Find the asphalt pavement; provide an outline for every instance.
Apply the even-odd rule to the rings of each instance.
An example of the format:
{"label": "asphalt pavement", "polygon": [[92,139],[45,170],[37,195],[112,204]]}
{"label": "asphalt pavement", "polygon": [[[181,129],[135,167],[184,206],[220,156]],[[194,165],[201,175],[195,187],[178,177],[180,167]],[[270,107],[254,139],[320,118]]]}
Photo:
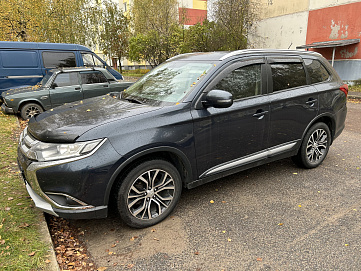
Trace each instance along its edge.
{"label": "asphalt pavement", "polygon": [[239,173],[190,190],[184,190],[177,208],[169,218],[154,227],[139,230],[127,227],[114,213],[108,219],[96,220],[79,220],[71,222],[84,233],[83,238],[91,255],[99,267],[105,267],[109,270],[271,270],[361,270],[361,264],[361,125],[361,103],[348,103],[348,115],[345,130],[331,147],[327,158],[320,167],[310,170],[298,168],[289,158]]}

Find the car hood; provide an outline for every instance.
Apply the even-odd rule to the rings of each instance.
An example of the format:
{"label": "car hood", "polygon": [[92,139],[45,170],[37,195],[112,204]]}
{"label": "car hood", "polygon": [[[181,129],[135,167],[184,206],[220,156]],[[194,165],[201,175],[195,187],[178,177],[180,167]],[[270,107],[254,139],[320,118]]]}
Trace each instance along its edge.
{"label": "car hood", "polygon": [[10,95],[22,93],[34,91],[38,91],[44,89],[41,85],[36,85],[32,86],[29,86],[17,88],[7,90],[3,92],[2,93],[2,97],[10,96]]}
{"label": "car hood", "polygon": [[44,142],[52,142],[56,143],[75,142],[76,139],[86,132],[93,128],[137,115],[160,109],[160,107],[139,104],[133,103],[115,98],[109,95],[106,95],[68,104],[49,110],[33,118],[31,118],[28,124],[28,131],[37,139]]}

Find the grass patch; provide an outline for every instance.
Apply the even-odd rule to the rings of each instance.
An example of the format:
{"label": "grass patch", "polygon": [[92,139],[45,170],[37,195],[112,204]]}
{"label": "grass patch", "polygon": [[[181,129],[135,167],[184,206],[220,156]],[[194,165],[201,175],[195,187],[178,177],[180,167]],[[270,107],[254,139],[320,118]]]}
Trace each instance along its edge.
{"label": "grass patch", "polygon": [[123,70],[122,73],[123,76],[134,77],[142,77],[142,76],[150,71],[149,69],[137,69],[135,70]]}
{"label": "grass patch", "polygon": [[45,262],[48,247],[41,241],[39,232],[40,212],[36,210],[27,192],[23,182],[19,177],[16,160],[17,152],[17,135],[20,131],[16,117],[11,115],[5,115],[0,111],[0,159],[1,163],[0,172],[0,190],[2,194],[0,197],[0,270],[33,270],[46,269]]}
{"label": "grass patch", "polygon": [[355,85],[353,86],[349,86],[349,92],[361,92],[361,85]]}

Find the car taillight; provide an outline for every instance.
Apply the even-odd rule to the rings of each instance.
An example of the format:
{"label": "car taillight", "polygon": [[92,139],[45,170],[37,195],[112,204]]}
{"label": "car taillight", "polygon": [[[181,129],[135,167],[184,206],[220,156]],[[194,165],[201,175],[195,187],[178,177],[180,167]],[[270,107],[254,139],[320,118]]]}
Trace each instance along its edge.
{"label": "car taillight", "polygon": [[345,84],[341,86],[340,85],[340,90],[345,93],[345,94],[347,98],[348,92],[348,86],[349,85]]}

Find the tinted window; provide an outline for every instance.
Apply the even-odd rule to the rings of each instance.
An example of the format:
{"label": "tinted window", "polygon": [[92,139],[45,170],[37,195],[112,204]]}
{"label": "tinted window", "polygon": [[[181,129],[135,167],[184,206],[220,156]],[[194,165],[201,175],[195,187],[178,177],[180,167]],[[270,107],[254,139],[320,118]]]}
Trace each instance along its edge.
{"label": "tinted window", "polygon": [[7,50],[5,51],[0,52],[2,60],[3,67],[8,68],[20,68],[24,67],[29,68],[38,68],[37,53],[33,51],[15,51]]}
{"label": "tinted window", "polygon": [[322,82],[328,80],[329,76],[329,74],[325,67],[317,60],[311,59],[304,59],[305,64],[312,84],[315,83]]}
{"label": "tinted window", "polygon": [[239,99],[257,95],[261,93],[261,64],[256,64],[258,65],[253,65],[242,67],[232,71],[224,78],[213,88],[223,90],[230,92],[233,96],[233,99]]}
{"label": "tinted window", "polygon": [[75,72],[71,72],[73,73],[59,73],[55,79],[53,83],[56,87],[70,86],[79,84],[78,79],[77,73]]}
{"label": "tinted window", "polygon": [[97,71],[90,71],[88,72],[82,72],[80,73],[81,75],[82,84],[88,84],[99,83],[103,83],[107,82],[107,80],[106,78],[101,72]]}
{"label": "tinted window", "polygon": [[271,64],[273,83],[273,91],[277,91],[295,87],[306,85],[306,75],[302,63],[278,63],[276,64]]}
{"label": "tinted window", "polygon": [[71,52],[43,52],[42,56],[43,56],[44,67],[48,68],[63,67],[76,67],[76,65],[75,54]]}

